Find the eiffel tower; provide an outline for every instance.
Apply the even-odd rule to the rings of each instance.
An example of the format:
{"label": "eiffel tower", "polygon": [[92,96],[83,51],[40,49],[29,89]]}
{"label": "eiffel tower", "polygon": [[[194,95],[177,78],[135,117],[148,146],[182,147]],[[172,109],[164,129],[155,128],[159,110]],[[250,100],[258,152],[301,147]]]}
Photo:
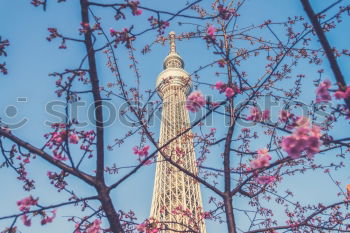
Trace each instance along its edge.
{"label": "eiffel tower", "polygon": [[[176,51],[175,36],[175,32],[170,32],[169,36],[170,40],[170,51],[168,55],[164,60],[163,66],[164,70],[158,76],[156,85],[158,93],[163,102],[159,146],[166,144],[170,139],[177,138],[162,149],[164,155],[169,157],[173,161],[194,174],[198,173],[196,165],[196,161],[192,135],[191,130],[179,136],[184,130],[190,128],[190,123],[188,111],[185,107],[186,97],[191,88],[191,79],[188,73],[184,69],[184,61]],[[162,154],[158,153],[155,179],[151,211],[151,217],[156,221],[162,223],[164,227],[161,232],[189,232],[206,233],[205,224],[202,215],[202,202],[199,183],[172,165],[164,159]]]}

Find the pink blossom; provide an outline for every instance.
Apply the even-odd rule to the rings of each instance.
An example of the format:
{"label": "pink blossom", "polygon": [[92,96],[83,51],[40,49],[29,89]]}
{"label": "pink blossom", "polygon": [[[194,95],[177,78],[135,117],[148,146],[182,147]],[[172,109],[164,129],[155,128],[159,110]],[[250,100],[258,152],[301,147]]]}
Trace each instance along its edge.
{"label": "pink blossom", "polygon": [[213,216],[212,215],[210,211],[206,211],[202,213],[201,212],[201,217],[204,219],[209,219]]}
{"label": "pink blossom", "polygon": [[68,158],[64,155],[61,154],[63,153],[60,153],[56,150],[53,151],[54,157],[56,159],[62,161],[66,161],[67,159]]}
{"label": "pink blossom", "polygon": [[269,119],[270,117],[270,111],[268,110],[264,110],[262,113],[262,120],[264,120],[264,121]]}
{"label": "pink blossom", "polygon": [[210,25],[207,30],[207,34],[208,36],[213,38],[214,36],[215,31],[216,31],[215,27],[214,27],[211,25]]}
{"label": "pink blossom", "polygon": [[145,232],[147,225],[145,222],[142,223],[136,226],[136,230],[141,233],[141,232]]}
{"label": "pink blossom", "polygon": [[[291,158],[295,159],[300,157],[303,152],[310,158],[319,151],[319,147],[321,146],[320,136],[321,137],[320,129],[318,126],[314,126],[310,127],[310,123],[307,119],[303,118],[299,118],[297,122],[297,127],[291,135],[283,138],[282,141],[281,146],[288,154]],[[299,122],[303,119],[303,123]]]}
{"label": "pink blossom", "polygon": [[279,116],[280,121],[283,122],[287,122],[289,118],[290,118],[292,114],[291,115],[288,111],[284,110],[281,110]]}
{"label": "pink blossom", "polygon": [[225,85],[222,81],[218,81],[218,83],[217,81],[214,87],[214,89],[218,90],[220,93],[225,92],[226,88],[226,83]]}
{"label": "pink blossom", "polygon": [[296,121],[295,122],[297,126],[302,127],[306,126],[307,127],[310,123],[309,118],[308,118],[304,116],[302,117],[297,117]]}
{"label": "pink blossom", "polygon": [[136,226],[136,230],[140,233],[144,232],[147,233],[157,233],[159,230],[156,223],[153,219],[148,220],[148,219],[146,220],[142,223]]}
{"label": "pink blossom", "polygon": [[227,87],[225,91],[225,94],[227,98],[232,98],[230,97],[234,96],[235,93],[233,89],[229,87]]}
{"label": "pink blossom", "polygon": [[72,133],[69,137],[69,142],[75,144],[77,144],[79,142],[79,138],[76,134]]}
{"label": "pink blossom", "polygon": [[250,114],[246,119],[250,121],[254,121],[255,122],[260,121],[261,117],[261,113],[259,109],[260,108],[254,107],[253,106],[250,110]]}
{"label": "pink blossom", "polygon": [[139,15],[143,14],[142,13],[142,10],[140,9],[136,9],[138,10],[133,11],[133,14],[138,16]]}
{"label": "pink blossom", "polygon": [[136,146],[132,148],[134,152],[134,154],[141,156],[146,156],[148,155],[148,151],[150,147],[151,146],[147,145],[140,149],[139,150]]}
{"label": "pink blossom", "polygon": [[113,36],[118,32],[116,31],[112,28],[110,28],[110,35]]}
{"label": "pink blossom", "polygon": [[25,215],[22,215],[21,219],[24,225],[28,227],[31,226],[31,219],[29,219],[28,215],[24,214]]}
{"label": "pink blossom", "polygon": [[218,63],[219,67],[223,68],[224,66],[225,68],[226,61],[223,59],[219,60]]}
{"label": "pink blossom", "polygon": [[259,184],[264,184],[262,185],[272,183],[276,181],[276,177],[272,176],[264,175],[265,176],[260,176],[256,178],[256,179]]}
{"label": "pink blossom", "polygon": [[23,212],[27,212],[29,211],[31,206],[34,206],[38,204],[38,199],[35,199],[31,196],[27,196],[29,197],[26,197],[21,200],[17,201],[17,205],[19,206],[19,210]]}
{"label": "pink blossom", "polygon": [[236,10],[234,9],[229,9],[220,4],[217,8],[222,19],[226,20],[230,19],[230,18],[232,14],[236,16],[237,16]]}
{"label": "pink blossom", "polygon": [[334,95],[336,99],[345,99],[350,97],[350,86],[348,87],[347,88],[345,92],[340,90],[336,91]]}
{"label": "pink blossom", "polygon": [[82,233],[79,229],[80,224],[78,223],[75,224],[75,229],[74,233]]}
{"label": "pink blossom", "polygon": [[258,156],[255,160],[251,161],[250,166],[253,169],[255,169],[269,166],[269,161],[271,160],[271,156],[268,153],[267,149],[261,149],[257,151],[258,155]]}
{"label": "pink blossom", "polygon": [[144,165],[148,165],[152,164],[152,160],[149,160],[145,161]]}
{"label": "pink blossom", "polygon": [[202,93],[198,91],[193,91],[188,97],[186,103],[186,107],[189,111],[193,112],[197,112],[200,108],[204,106],[206,102]]}
{"label": "pink blossom", "polygon": [[48,223],[51,223],[56,216],[56,210],[53,210],[52,212],[51,210],[52,216],[48,216],[46,215],[41,221],[41,225],[44,225]]}
{"label": "pink blossom", "polygon": [[86,233],[100,233],[101,231],[100,224],[101,226],[101,220],[97,219],[89,226],[89,227],[86,231]]}
{"label": "pink blossom", "polygon": [[317,89],[316,90],[316,103],[325,102],[327,102],[331,100],[331,96],[328,90],[331,86],[331,84],[329,80],[324,80],[326,81],[321,82]]}

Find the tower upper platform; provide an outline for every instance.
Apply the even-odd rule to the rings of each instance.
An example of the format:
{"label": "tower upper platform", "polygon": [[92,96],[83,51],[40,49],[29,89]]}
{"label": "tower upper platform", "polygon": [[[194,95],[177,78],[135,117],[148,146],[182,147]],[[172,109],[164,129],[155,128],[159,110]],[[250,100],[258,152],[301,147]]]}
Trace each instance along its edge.
{"label": "tower upper platform", "polygon": [[164,93],[173,86],[178,86],[182,87],[186,95],[188,93],[191,87],[191,79],[188,73],[184,69],[184,62],[180,55],[176,51],[175,36],[175,32],[169,32],[170,48],[169,54],[165,58],[163,64],[163,70],[158,76],[156,84],[157,90],[160,97],[163,97]]}

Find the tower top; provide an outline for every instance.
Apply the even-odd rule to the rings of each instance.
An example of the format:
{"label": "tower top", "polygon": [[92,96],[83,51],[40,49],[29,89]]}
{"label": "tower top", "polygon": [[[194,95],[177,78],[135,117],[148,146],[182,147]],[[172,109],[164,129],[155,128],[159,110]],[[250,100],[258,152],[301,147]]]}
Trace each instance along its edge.
{"label": "tower top", "polygon": [[170,50],[169,54],[172,53],[176,53],[176,48],[175,37],[175,33],[176,32],[172,31],[169,33],[170,41]]}
{"label": "tower top", "polygon": [[176,45],[175,40],[176,38],[174,30],[169,33],[170,49],[168,56],[164,59],[163,66],[164,70],[168,69],[169,68],[184,68],[184,61],[176,51]]}
{"label": "tower top", "polygon": [[180,55],[177,53],[175,40],[176,40],[175,32],[171,31],[168,38],[170,44],[170,48],[169,53],[165,58],[163,62],[163,70],[158,76],[156,84],[157,90],[161,98],[168,87],[173,86],[178,86],[182,87],[184,91],[187,95],[190,90],[191,84],[191,80],[190,76],[184,69],[184,62]]}

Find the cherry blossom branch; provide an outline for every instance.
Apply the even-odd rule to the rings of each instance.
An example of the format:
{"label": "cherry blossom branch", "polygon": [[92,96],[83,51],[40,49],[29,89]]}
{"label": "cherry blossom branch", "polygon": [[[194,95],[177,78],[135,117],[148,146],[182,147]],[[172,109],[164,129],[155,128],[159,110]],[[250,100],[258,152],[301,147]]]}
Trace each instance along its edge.
{"label": "cherry blossom branch", "polygon": [[[337,84],[340,90],[345,91],[347,87],[344,76],[343,75],[338,64],[334,55],[333,49],[332,49],[328,40],[322,28],[317,16],[314,12],[310,3],[309,0],[301,0],[302,6],[303,4],[304,9],[308,16],[312,24],[316,34],[325,52],[333,73],[337,82]],[[349,97],[345,99],[344,100],[348,108],[350,111],[350,97]]]}
{"label": "cherry blossom branch", "polygon": [[90,196],[92,197],[81,198],[73,201],[65,202],[57,204],[47,206],[43,207],[41,207],[38,209],[28,211],[19,213],[17,214],[10,215],[8,216],[0,217],[0,221],[1,220],[12,218],[17,218],[23,215],[33,213],[39,212],[45,210],[56,208],[64,206],[73,204],[77,204],[77,203],[86,201],[91,200],[97,200],[98,197],[96,196]]}
{"label": "cherry blossom branch", "polygon": [[[190,4],[190,6],[183,9],[176,13],[173,13],[168,11],[158,10],[147,7],[140,5],[139,4],[137,8],[149,11],[155,13],[159,14],[163,14],[170,15],[176,17],[181,17],[185,18],[198,19],[204,20],[209,19],[213,19],[219,16],[201,17],[182,14],[180,13],[186,10],[192,6],[202,1],[203,0],[198,0]],[[122,6],[126,4],[115,3],[107,4],[106,4],[94,2],[90,2],[89,5],[94,6],[105,7],[109,7]]]}
{"label": "cherry blossom branch", "polygon": [[79,178],[84,181],[88,184],[93,186],[94,184],[95,186],[95,179],[91,176],[87,174],[82,171],[75,169],[56,159],[52,156],[51,156],[42,150],[20,139],[9,132],[1,128],[0,129],[0,136],[4,136],[4,137],[9,139],[13,142],[26,149],[30,152],[36,154],[51,164],[61,169],[70,174]]}
{"label": "cherry blossom branch", "polygon": [[[301,222],[294,225],[279,226],[275,227],[265,228],[244,232],[247,233],[256,233],[273,231],[275,230],[288,229],[299,228],[297,227],[307,226],[311,228],[322,229],[324,229],[322,227],[313,225],[307,223],[314,217],[320,214],[326,210],[327,210],[336,206],[348,204],[350,203],[350,201],[341,201],[343,202],[338,202],[327,206],[321,207],[320,210],[316,211],[310,215],[304,220]],[[333,228],[324,228],[328,230],[333,230],[338,231]],[[342,232],[350,232],[350,230],[342,230]]]}

